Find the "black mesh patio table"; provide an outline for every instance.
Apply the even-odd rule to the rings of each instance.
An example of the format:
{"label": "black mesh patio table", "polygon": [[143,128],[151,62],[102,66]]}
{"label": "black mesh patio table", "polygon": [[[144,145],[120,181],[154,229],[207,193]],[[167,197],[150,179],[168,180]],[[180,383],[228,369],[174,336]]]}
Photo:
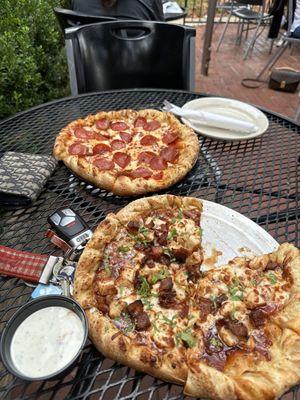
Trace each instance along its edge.
{"label": "black mesh patio table", "polygon": [[[265,229],[280,243],[287,241],[299,246],[298,170],[300,159],[300,127],[291,121],[264,110],[270,124],[267,132],[255,139],[236,142],[224,142],[200,137],[201,149],[197,163],[187,177],[166,192],[174,194],[193,196],[220,203],[242,213]],[[73,370],[61,379],[31,383],[15,379],[1,364],[0,381],[0,399],[56,399],[179,399],[183,398],[182,387],[165,383],[104,358],[89,342]],[[204,96],[200,94],[181,91],[139,89],[88,94],[56,101],[39,106],[0,122],[0,156],[7,151],[50,154],[56,136],[60,129],[75,119],[104,110],[128,108],[161,108],[164,99],[181,106],[186,102]],[[44,235],[48,227],[47,216],[58,208],[68,206],[77,210],[93,230],[106,214],[127,204],[132,199],[119,197],[79,180],[61,163],[47,184],[46,188],[35,203],[30,207],[13,211],[1,210],[0,219],[0,243],[6,246],[34,252],[61,255]],[[1,330],[16,310],[28,300],[33,289],[17,279],[1,277],[0,282],[0,302]],[[285,397],[297,399],[298,387],[294,387]]]}

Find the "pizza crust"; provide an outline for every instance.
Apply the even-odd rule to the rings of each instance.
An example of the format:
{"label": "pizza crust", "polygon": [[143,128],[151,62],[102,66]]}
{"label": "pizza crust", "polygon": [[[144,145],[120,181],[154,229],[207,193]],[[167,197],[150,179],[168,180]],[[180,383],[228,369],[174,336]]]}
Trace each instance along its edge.
{"label": "pizza crust", "polygon": [[114,325],[109,317],[104,315],[97,309],[92,287],[93,279],[103,257],[104,248],[117,234],[118,228],[137,218],[147,211],[175,206],[185,209],[197,209],[202,211],[202,203],[199,199],[166,195],[161,195],[140,199],[132,202],[115,214],[109,214],[96,230],[92,238],[87,245],[80,259],[76,270],[74,288],[74,297],[84,308],[88,318],[90,337],[98,350],[107,357],[166,381],[184,385],[184,394],[191,396],[221,400],[247,400],[274,399],[278,398],[288,389],[299,382],[300,374],[300,261],[299,250],[292,245],[286,243],[279,246],[278,250],[267,255],[258,256],[250,260],[246,258],[238,258],[232,261],[229,266],[236,264],[242,268],[250,263],[253,270],[264,270],[269,261],[283,266],[289,273],[293,282],[290,291],[290,297],[282,310],[268,319],[265,329],[273,344],[268,348],[272,360],[267,359],[256,352],[237,352],[230,356],[222,372],[202,361],[195,362],[194,348],[188,349],[184,355],[176,347],[161,353],[154,352],[152,347],[146,343],[142,345],[123,333]]}
{"label": "pizza crust", "polygon": [[[103,222],[98,226],[80,258],[76,269],[74,287],[74,299],[78,301],[84,309],[87,315],[89,323],[89,335],[97,349],[105,356],[166,381],[181,384],[185,383],[187,376],[187,369],[184,357],[176,348],[166,352],[159,357],[149,346],[136,344],[133,340],[118,330],[111,321],[109,317],[104,316],[97,308],[93,293],[92,285],[95,274],[103,257],[103,252],[105,247],[115,236],[118,230],[119,225],[134,219],[142,213],[148,210],[159,209],[175,205],[187,208],[195,208],[202,212],[202,202],[194,198],[182,197],[182,198],[170,195],[159,195],[147,198],[143,198],[132,202],[115,214],[109,214]],[[153,356],[152,365],[149,364],[149,359]],[[116,339],[111,338],[117,334]]]}
{"label": "pizza crust", "polygon": [[278,398],[288,389],[299,382],[300,376],[300,302],[299,285],[300,259],[299,250],[290,244],[286,243],[269,255],[257,256],[252,262],[261,268],[271,259],[291,269],[292,277],[295,283],[292,287],[290,300],[280,312],[274,317],[270,317],[267,327],[272,343],[270,349],[271,361],[256,357],[251,353],[242,357],[234,357],[223,373],[200,361],[198,366],[194,366],[189,369],[187,381],[184,390],[185,394],[192,396],[206,397],[218,400],[228,400],[237,399],[248,400],[271,399]]}
{"label": "pizza crust", "polygon": [[[124,196],[135,196],[164,189],[169,187],[181,180],[192,168],[197,160],[199,149],[199,142],[197,136],[193,130],[185,125],[181,124],[172,114],[150,109],[138,111],[128,109],[119,111],[101,112],[95,115],[91,115],[84,119],[77,119],[61,130],[55,142],[53,153],[56,159],[61,160],[78,176],[86,181],[91,183],[96,186],[112,192],[117,195]],[[138,117],[143,117],[152,118],[162,123],[168,123],[170,127],[177,131],[184,145],[175,164],[168,164],[168,168],[164,170],[164,176],[161,180],[138,178],[133,179],[124,175],[116,176],[116,173],[109,171],[101,171],[92,164],[87,162],[84,158],[68,154],[68,144],[71,138],[70,129],[80,126],[93,126],[94,122],[102,118],[115,119],[124,119],[128,121],[133,121]],[[146,151],[147,147],[140,146],[140,151]]]}

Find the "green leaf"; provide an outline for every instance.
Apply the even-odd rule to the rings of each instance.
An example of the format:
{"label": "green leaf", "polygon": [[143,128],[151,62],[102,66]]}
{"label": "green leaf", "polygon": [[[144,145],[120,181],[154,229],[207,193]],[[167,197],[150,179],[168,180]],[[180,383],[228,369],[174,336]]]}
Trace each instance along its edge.
{"label": "green leaf", "polygon": [[271,272],[271,273],[268,274],[268,278],[271,284],[276,284],[277,282],[277,278],[275,274]]}
{"label": "green leaf", "polygon": [[177,230],[175,228],[171,228],[171,229],[168,234],[167,239],[170,240],[171,240],[178,235]]}
{"label": "green leaf", "polygon": [[142,226],[139,228],[139,233],[145,236],[147,236],[149,232],[149,231],[146,227]]}
{"label": "green leaf", "polygon": [[256,279],[252,279],[250,282],[253,286],[257,286],[258,284],[257,280]]}
{"label": "green leaf", "polygon": [[174,320],[178,317],[177,316],[176,314],[170,319],[163,315],[163,319],[167,324],[173,328],[177,325],[176,324]]}
{"label": "green leaf", "polygon": [[149,299],[144,297],[141,297],[141,300],[143,304],[144,305],[146,310],[150,310],[154,307],[153,306]]}
{"label": "green leaf", "polygon": [[151,289],[149,284],[146,278],[142,276],[140,276],[141,283],[140,287],[137,292],[140,296],[145,297],[149,297],[151,294]]}
{"label": "green leaf", "polygon": [[181,340],[185,342],[190,348],[192,348],[196,345],[197,341],[196,338],[194,338],[190,330],[191,329],[188,329],[180,333],[178,333],[176,334],[176,338]]}
{"label": "green leaf", "polygon": [[232,286],[228,287],[228,288],[231,300],[235,301],[239,301],[243,300],[243,295],[242,288],[239,286]]}
{"label": "green leaf", "polygon": [[224,347],[223,346],[222,342],[218,339],[214,337],[209,340],[210,344],[218,350],[220,350]]}
{"label": "green leaf", "polygon": [[123,252],[124,253],[129,251],[130,249],[130,247],[125,245],[121,245],[123,246],[119,246],[118,249],[119,252]]}
{"label": "green leaf", "polygon": [[198,234],[201,238],[202,236],[203,230],[199,227],[198,226],[197,231]]}
{"label": "green leaf", "polygon": [[150,279],[150,283],[153,285],[159,281],[163,280],[164,279],[170,275],[170,272],[166,269],[164,269],[156,274],[152,275]]}
{"label": "green leaf", "polygon": [[178,216],[177,216],[180,221],[183,217],[183,213],[181,209],[179,209],[178,214]]}

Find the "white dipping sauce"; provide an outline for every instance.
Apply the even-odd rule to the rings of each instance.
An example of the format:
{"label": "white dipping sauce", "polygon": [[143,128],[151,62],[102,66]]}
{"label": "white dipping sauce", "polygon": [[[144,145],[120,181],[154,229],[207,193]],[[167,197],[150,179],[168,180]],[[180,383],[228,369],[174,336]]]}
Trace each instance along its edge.
{"label": "white dipping sauce", "polygon": [[84,329],[83,324],[79,317],[72,311],[67,308],[58,306],[52,306],[38,310],[26,318],[15,331],[11,344],[11,354],[12,360],[15,366],[20,372],[28,377],[37,378],[46,376],[56,372],[68,364],[77,353],[83,342],[84,338]]}

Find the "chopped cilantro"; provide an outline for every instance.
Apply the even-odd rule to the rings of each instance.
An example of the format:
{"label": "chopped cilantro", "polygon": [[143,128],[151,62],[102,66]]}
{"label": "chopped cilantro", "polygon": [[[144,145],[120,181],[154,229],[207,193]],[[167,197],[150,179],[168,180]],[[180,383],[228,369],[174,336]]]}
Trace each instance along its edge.
{"label": "chopped cilantro", "polygon": [[223,346],[222,342],[218,339],[214,337],[212,337],[209,341],[212,346],[218,350],[220,350],[224,347]]}
{"label": "chopped cilantro", "polygon": [[156,274],[152,275],[150,279],[150,283],[153,285],[159,281],[163,280],[164,279],[170,275],[170,272],[166,269],[164,269]]}
{"label": "chopped cilantro", "polygon": [[177,232],[178,231],[174,228],[171,228],[171,229],[168,234],[167,239],[170,240],[171,240],[178,235]]}
{"label": "chopped cilantro", "polygon": [[178,213],[178,217],[177,215],[178,219],[182,220],[181,219],[183,218],[183,213],[181,209],[179,209]]}
{"label": "chopped cilantro", "polygon": [[145,236],[147,236],[149,232],[149,231],[146,227],[142,226],[139,228],[139,233]]}
{"label": "chopped cilantro", "polygon": [[146,310],[151,310],[153,307],[152,303],[150,302],[148,298],[142,297],[141,300],[143,304],[144,305]]}
{"label": "chopped cilantro", "polygon": [[243,295],[242,288],[239,286],[232,286],[228,287],[228,288],[231,300],[235,301],[239,301],[243,299]]}
{"label": "chopped cilantro", "polygon": [[253,279],[250,281],[253,286],[257,286],[258,284],[257,280],[255,279]]}
{"label": "chopped cilantro", "polygon": [[276,284],[277,282],[277,278],[275,274],[273,273],[269,273],[268,276],[268,278],[271,284]]}
{"label": "chopped cilantro", "polygon": [[158,332],[159,330],[157,327],[156,323],[153,321],[151,323],[154,329],[154,330]]}
{"label": "chopped cilantro", "polygon": [[173,224],[176,223],[177,219],[176,218],[172,218],[171,221]]}
{"label": "chopped cilantro", "polygon": [[136,235],[128,233],[128,234],[130,237],[132,239],[137,243],[147,244],[147,240],[144,236],[138,235]]}
{"label": "chopped cilantro", "polygon": [[199,226],[197,229],[197,233],[198,233],[201,238],[202,236],[203,231],[202,230]]}
{"label": "chopped cilantro", "polygon": [[174,320],[178,317],[177,316],[176,314],[170,319],[163,315],[163,318],[166,323],[173,328],[177,325],[176,324]]}
{"label": "chopped cilantro", "polygon": [[130,247],[125,245],[121,245],[123,246],[119,246],[118,249],[119,252],[123,252],[124,253],[129,251],[130,249]]}
{"label": "chopped cilantro", "polygon": [[140,296],[145,297],[149,297],[151,295],[151,291],[150,286],[147,280],[144,276],[140,276],[141,284],[139,290],[137,292]]}
{"label": "chopped cilantro", "polygon": [[178,333],[175,335],[176,345],[178,345],[179,341],[179,340],[183,341],[191,348],[195,346],[197,342],[195,338],[193,336],[190,329],[186,329],[185,331]]}

